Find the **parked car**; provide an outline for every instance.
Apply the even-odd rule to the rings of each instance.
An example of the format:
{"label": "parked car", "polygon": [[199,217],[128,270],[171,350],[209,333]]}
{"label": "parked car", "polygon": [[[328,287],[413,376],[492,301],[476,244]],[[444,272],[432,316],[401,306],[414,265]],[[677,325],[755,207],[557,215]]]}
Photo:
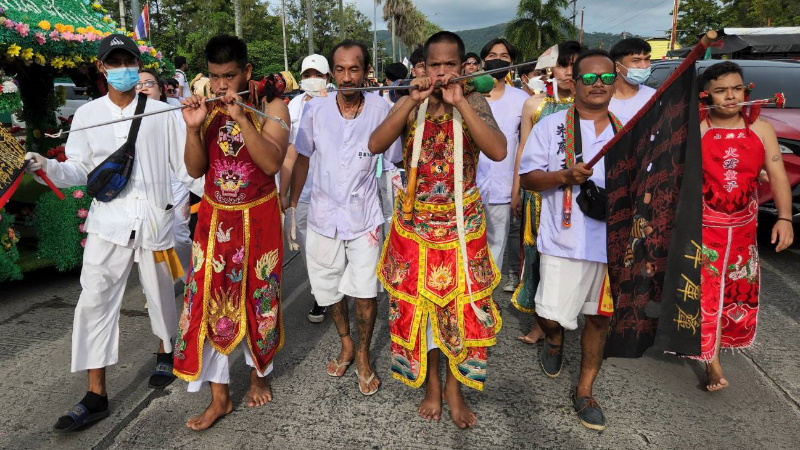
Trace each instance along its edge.
{"label": "parked car", "polygon": [[[56,117],[70,118],[80,106],[90,101],[86,87],[77,87],[73,82],[62,79],[54,82],[54,89],[64,88],[66,93],[66,103],[56,111]],[[16,114],[12,114],[12,124],[25,129],[25,122],[20,120]]]}
{"label": "parked car", "polygon": [[[792,190],[793,216],[800,216],[800,86],[797,82],[800,78],[800,61],[746,60],[732,60],[742,67],[744,83],[754,83],[754,88],[751,94],[752,99],[770,98],[776,93],[783,92],[786,98],[786,108],[782,109],[768,106],[762,109],[761,117],[771,123],[775,129],[784,163]],[[683,60],[672,60],[657,61],[652,64],[652,74],[646,84],[657,89]],[[777,215],[769,183],[764,183],[759,190],[759,200],[760,210],[771,215]],[[717,60],[703,60],[696,63],[698,74],[702,73],[706,68],[721,61]]]}

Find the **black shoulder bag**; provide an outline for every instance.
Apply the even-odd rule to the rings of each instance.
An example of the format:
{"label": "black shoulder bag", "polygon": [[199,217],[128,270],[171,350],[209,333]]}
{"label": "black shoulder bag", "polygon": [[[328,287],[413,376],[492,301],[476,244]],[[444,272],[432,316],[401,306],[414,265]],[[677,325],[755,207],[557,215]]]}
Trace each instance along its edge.
{"label": "black shoulder bag", "polygon": [[[126,185],[132,172],[135,154],[135,145],[142,118],[137,118],[132,121],[127,140],[120,148],[108,157],[87,175],[87,194],[101,202],[108,202],[117,196]],[[146,105],[147,97],[143,94],[139,94],[135,111],[135,115],[143,114]]]}
{"label": "black shoulder bag", "polygon": [[[593,180],[588,180],[580,185],[580,192],[576,199],[579,208],[586,216],[601,221],[606,221],[607,217],[607,196],[606,189],[598,186]],[[576,162],[579,163],[583,162],[583,151],[580,127],[580,118],[577,109],[574,110],[574,122],[575,126],[574,135],[574,143],[575,149],[581,152],[576,154]],[[609,119],[614,135],[618,131],[614,125],[614,121],[609,112]]]}

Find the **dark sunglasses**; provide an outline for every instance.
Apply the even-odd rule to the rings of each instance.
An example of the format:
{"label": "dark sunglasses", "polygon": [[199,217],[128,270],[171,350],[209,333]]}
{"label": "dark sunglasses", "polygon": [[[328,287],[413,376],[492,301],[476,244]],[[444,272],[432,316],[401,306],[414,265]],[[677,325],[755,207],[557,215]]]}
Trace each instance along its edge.
{"label": "dark sunglasses", "polygon": [[615,81],[616,77],[616,73],[604,73],[602,74],[588,73],[577,76],[576,79],[580,79],[583,84],[587,86],[591,86],[595,84],[599,78],[603,85],[612,85]]}

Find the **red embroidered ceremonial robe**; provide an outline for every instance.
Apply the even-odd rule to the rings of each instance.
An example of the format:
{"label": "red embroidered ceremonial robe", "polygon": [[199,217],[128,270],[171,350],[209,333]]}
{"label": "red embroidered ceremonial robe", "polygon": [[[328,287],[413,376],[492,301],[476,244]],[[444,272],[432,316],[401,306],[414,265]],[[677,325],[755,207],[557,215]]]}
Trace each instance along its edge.
{"label": "red embroidered ceremonial robe", "polygon": [[[427,114],[418,169],[418,182],[412,220],[409,224],[402,219],[402,208],[405,191],[400,191],[390,233],[385,242],[378,268],[378,276],[389,295],[392,368],[394,377],[413,387],[420,387],[425,380],[427,365],[426,329],[430,322],[434,342],[443,351],[456,378],[464,384],[482,390],[485,379],[488,348],[496,343],[496,333],[501,329],[501,316],[490,294],[500,281],[500,272],[489,255],[483,207],[475,181],[476,168],[479,154],[465,125],[458,132],[464,132],[464,208],[469,274],[465,274],[460,256],[454,197],[453,121],[451,114],[436,118]],[[492,323],[484,325],[477,318],[471,306],[466,284],[468,278],[472,286],[473,297],[477,306],[491,315]],[[404,144],[405,167],[410,167],[415,132],[420,132],[415,125]]]}
{"label": "red embroidered ceremonial robe", "polygon": [[[252,160],[238,125],[222,107],[216,107],[209,115],[203,127],[203,136],[208,149],[209,167],[205,177],[204,195],[200,205],[192,250],[192,266],[187,277],[184,302],[174,354],[174,373],[186,381],[196,380],[202,369],[203,347],[206,339],[215,350],[227,355],[244,339],[260,372],[264,373],[283,342],[282,315],[280,308],[280,285],[283,254],[280,214],[274,177],[265,174]],[[257,129],[261,128],[254,114],[247,112]]]}
{"label": "red embroidered ceremonial robe", "polygon": [[731,129],[710,127],[702,137],[703,209],[701,288],[701,354],[699,359],[709,361],[714,358],[717,333],[717,324],[721,322],[721,348],[744,348],[750,346],[755,338],[760,284],[760,275],[756,237],[758,175],[764,165],[765,149],[760,137],[748,127]]}

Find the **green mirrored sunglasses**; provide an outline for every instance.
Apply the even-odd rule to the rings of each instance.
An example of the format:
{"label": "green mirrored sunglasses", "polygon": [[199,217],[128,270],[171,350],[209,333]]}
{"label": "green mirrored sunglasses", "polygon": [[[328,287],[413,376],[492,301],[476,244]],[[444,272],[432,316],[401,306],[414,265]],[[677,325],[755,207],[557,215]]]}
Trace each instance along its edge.
{"label": "green mirrored sunglasses", "polygon": [[615,81],[617,75],[614,73],[604,73],[602,74],[588,73],[577,76],[585,86],[589,86],[594,85],[599,78],[604,85],[612,85]]}

